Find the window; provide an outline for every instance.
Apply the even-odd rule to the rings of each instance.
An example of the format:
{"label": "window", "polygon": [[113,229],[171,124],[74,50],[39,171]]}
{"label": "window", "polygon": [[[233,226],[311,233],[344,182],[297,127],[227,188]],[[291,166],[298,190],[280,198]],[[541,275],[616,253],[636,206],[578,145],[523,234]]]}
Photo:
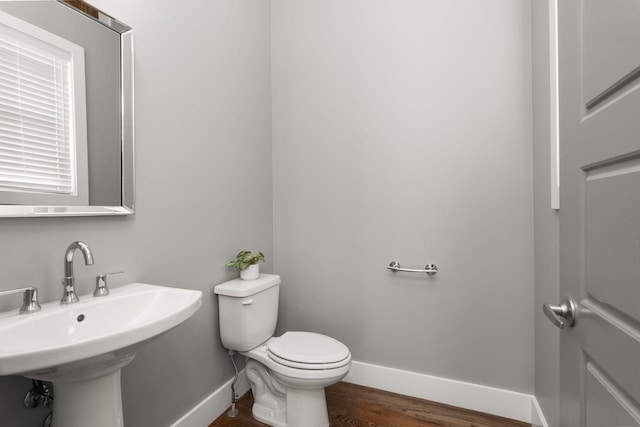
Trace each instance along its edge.
{"label": "window", "polygon": [[63,205],[88,205],[88,189],[84,71],[84,53],[83,48],[7,14],[0,13],[0,204],[44,204]]}

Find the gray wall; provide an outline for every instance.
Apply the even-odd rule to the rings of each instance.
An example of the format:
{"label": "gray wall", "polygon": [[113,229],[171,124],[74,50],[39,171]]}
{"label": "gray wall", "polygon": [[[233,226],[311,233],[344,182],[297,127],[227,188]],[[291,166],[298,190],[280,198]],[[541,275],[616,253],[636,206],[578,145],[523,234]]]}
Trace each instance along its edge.
{"label": "gray wall", "polygon": [[[97,6],[135,28],[136,55],[137,214],[128,218],[0,219],[1,290],[31,282],[41,287],[43,301],[60,299],[63,252],[69,242],[81,238],[93,247],[97,265],[75,267],[81,293],[90,292],[95,274],[123,268],[128,273],[117,282],[139,281],[204,290],[203,307],[193,319],[144,348],[122,375],[127,426],[168,425],[229,378],[232,370],[218,339],[215,301],[210,292],[214,285],[233,276],[222,265],[240,249],[262,249],[268,258],[262,270],[279,272],[283,278],[280,329],[307,329],[329,334],[349,344],[356,360],[531,393],[534,388],[546,411],[555,412],[554,354],[557,337],[539,315],[539,301],[557,300],[557,218],[548,208],[548,162],[545,137],[544,63],[534,67],[533,112],[531,89],[531,20],[533,16],[534,61],[544,60],[540,5],[510,0],[347,0],[228,0],[181,2],[141,0],[93,0]],[[0,378],[0,420],[13,426],[39,426],[45,411],[28,411],[19,406],[29,381],[16,377]],[[390,273],[384,268],[393,258],[410,267],[435,262],[441,270],[434,278]],[[4,300],[0,308],[18,307],[19,302]],[[534,291],[534,204],[535,208],[535,296]],[[532,116],[535,164],[532,171]],[[534,317],[536,343],[543,347],[534,353]]]}
{"label": "gray wall", "polygon": [[[0,219],[0,290],[31,283],[40,287],[43,301],[57,300],[62,296],[63,254],[68,244],[77,239],[87,242],[94,251],[96,265],[85,268],[79,255],[75,270],[80,293],[88,293],[94,285],[95,274],[124,269],[128,275],[114,280],[114,284],[135,281],[204,290],[203,306],[192,319],[144,348],[122,374],[125,419],[128,427],[167,426],[231,377],[232,369],[217,333],[217,308],[211,292],[214,285],[235,276],[223,266],[240,249],[261,249],[268,258],[263,271],[272,271],[272,224],[269,2],[258,0],[197,0],[188,2],[139,0],[96,0],[95,5],[132,26],[135,31],[137,172],[136,216],[121,218]],[[0,377],[0,424],[14,427],[40,426],[46,412],[21,409],[21,400],[31,383],[18,377]],[[19,308],[19,300],[0,300],[1,309]]]}
{"label": "gray wall", "polygon": [[560,301],[559,288],[559,222],[558,211],[551,210],[550,129],[549,25],[549,1],[532,1],[532,8],[533,101],[533,144],[534,166],[534,228],[535,250],[534,265],[535,295],[534,299],[535,339],[535,393],[550,426],[559,426],[559,331],[544,316],[541,308],[543,303],[556,303]]}
{"label": "gray wall", "polygon": [[[280,329],[316,331],[334,336],[349,345],[355,360],[530,393],[534,390],[533,307],[533,216],[531,126],[531,6],[529,1],[498,0],[427,0],[272,0],[272,53],[274,200],[274,270],[283,276]],[[441,269],[434,278],[390,272],[384,268],[394,258],[406,266],[423,266],[430,261]]]}

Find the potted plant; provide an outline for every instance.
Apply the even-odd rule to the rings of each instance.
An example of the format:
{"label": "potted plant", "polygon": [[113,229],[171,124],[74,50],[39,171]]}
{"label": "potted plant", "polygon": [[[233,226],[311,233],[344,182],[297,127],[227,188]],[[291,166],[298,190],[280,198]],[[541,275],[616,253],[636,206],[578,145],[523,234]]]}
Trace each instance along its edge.
{"label": "potted plant", "polygon": [[242,280],[256,280],[259,276],[259,262],[265,260],[264,256],[261,251],[258,251],[257,255],[253,255],[251,251],[245,251],[243,250],[238,253],[235,260],[230,261],[226,264],[226,268],[234,268],[238,269]]}

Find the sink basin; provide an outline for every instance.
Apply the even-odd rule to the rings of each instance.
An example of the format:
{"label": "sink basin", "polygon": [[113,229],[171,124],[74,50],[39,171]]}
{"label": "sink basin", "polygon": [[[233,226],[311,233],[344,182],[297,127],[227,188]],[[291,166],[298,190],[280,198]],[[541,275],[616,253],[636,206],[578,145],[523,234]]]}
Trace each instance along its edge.
{"label": "sink basin", "polygon": [[57,302],[42,304],[42,310],[34,314],[20,315],[14,312],[0,314],[0,375],[20,374],[30,378],[53,381],[55,391],[53,426],[123,426],[120,384],[120,369],[134,358],[137,350],[145,343],[177,326],[192,316],[201,306],[202,292],[138,283],[112,288],[110,295],[98,298],[89,295],[81,296],[79,302],[71,305],[61,305]]}
{"label": "sink basin", "polygon": [[185,321],[197,311],[201,303],[202,292],[135,283],[112,289],[110,295],[98,298],[88,295],[81,298],[80,302],[70,305],[61,305],[57,302],[43,304],[41,311],[31,315],[18,315],[14,312],[1,314],[0,322],[0,375],[26,374],[112,352],[143,342],[167,331]]}

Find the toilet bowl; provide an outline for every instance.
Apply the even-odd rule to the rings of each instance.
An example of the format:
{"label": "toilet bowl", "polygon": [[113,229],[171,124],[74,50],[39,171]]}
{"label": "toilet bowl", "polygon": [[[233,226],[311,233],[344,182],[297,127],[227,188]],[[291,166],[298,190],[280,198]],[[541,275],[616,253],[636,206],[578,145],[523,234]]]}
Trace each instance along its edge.
{"label": "toilet bowl", "polygon": [[[272,338],[262,345],[249,351],[240,353],[247,357],[246,373],[251,385],[254,398],[253,414],[256,419],[269,425],[281,427],[329,427],[324,388],[336,383],[346,376],[351,366],[351,356],[346,346],[327,336],[306,332],[288,332],[277,338]],[[320,348],[320,358],[313,358],[313,349],[330,342],[330,347],[337,351],[327,352]],[[286,358],[274,352],[286,348]]]}
{"label": "toilet bowl", "polygon": [[329,423],[324,388],[336,383],[346,376],[351,366],[351,354],[346,346],[333,338],[317,333],[298,331],[287,332],[279,337],[273,337],[276,322],[280,276],[262,274],[259,279],[252,281],[235,280],[218,285],[214,290],[218,295],[221,339],[225,348],[237,351],[247,358],[246,374],[251,386],[254,398],[253,417],[266,424],[277,427],[328,427]]}

